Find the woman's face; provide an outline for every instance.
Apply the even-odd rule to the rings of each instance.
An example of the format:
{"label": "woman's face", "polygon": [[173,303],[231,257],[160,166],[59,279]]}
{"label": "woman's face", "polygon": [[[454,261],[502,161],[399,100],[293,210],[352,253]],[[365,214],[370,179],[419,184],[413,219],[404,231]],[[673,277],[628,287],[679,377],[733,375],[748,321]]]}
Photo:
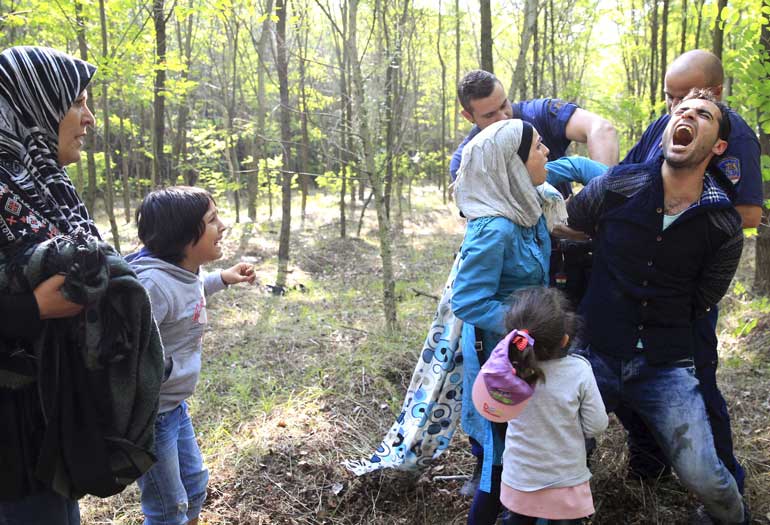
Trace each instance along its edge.
{"label": "woman's face", "polygon": [[537,187],[546,181],[547,171],[545,165],[548,159],[549,149],[542,143],[542,139],[537,131],[533,130],[532,142],[528,158],[525,164],[533,184]]}
{"label": "woman's face", "polygon": [[88,127],[94,125],[94,116],[87,105],[87,92],[84,90],[75,100],[59,124],[58,141],[58,160],[60,165],[63,166],[76,162],[80,159],[80,151],[83,146]]}

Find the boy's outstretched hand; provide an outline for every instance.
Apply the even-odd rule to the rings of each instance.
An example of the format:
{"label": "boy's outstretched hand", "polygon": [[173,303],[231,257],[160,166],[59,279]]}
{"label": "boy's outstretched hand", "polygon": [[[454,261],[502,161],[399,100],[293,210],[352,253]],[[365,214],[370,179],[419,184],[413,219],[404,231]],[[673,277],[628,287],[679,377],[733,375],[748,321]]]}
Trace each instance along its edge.
{"label": "boy's outstretched hand", "polygon": [[223,282],[228,285],[244,282],[251,284],[254,284],[256,280],[256,275],[252,264],[241,262],[227,269],[221,271],[220,275]]}

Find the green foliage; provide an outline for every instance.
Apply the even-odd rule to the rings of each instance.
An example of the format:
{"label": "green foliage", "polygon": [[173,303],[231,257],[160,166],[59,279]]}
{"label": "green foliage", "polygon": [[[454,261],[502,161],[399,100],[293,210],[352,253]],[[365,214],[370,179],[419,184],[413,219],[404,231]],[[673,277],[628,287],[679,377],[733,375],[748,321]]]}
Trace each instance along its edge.
{"label": "green foliage", "polygon": [[342,179],[343,171],[345,176],[349,181],[353,174],[353,167],[349,165],[342,168],[338,172],[330,171],[326,171],[320,176],[316,178],[316,182],[320,190],[326,190],[328,193],[337,194],[341,191],[342,183]]}
{"label": "green foliage", "polygon": [[[98,3],[88,0],[21,0],[0,5],[0,45],[45,44],[78,53],[76,1],[80,1],[82,27],[89,60],[100,67],[90,91],[98,121],[103,85],[110,96],[111,151],[130,143],[127,153],[133,188],[149,185],[152,154],[154,83],[156,72],[165,71],[164,153],[177,182],[192,174],[221,197],[245,187],[254,169],[259,168],[260,193],[280,193],[281,152],[279,122],[280,105],[272,42],[276,13],[263,11],[264,3],[241,0],[181,0],[173,4],[166,27],[167,54],[159,65],[155,55],[155,30],[145,4],[132,0],[106,1],[108,51],[103,57]],[[513,79],[524,27],[523,0],[510,2],[494,1],[495,71],[505,88],[525,86],[526,97],[561,97],[608,118],[620,132],[621,158],[653,118],[666,109],[658,93],[650,98],[651,50],[651,1],[625,0],[609,3],[592,0],[556,0],[538,3],[537,57],[533,41],[527,50],[524,77]],[[407,4],[407,17],[402,21],[402,1],[384,4],[374,23],[375,5],[370,2],[359,3],[358,44],[365,85],[364,90],[379,172],[385,173],[385,80],[391,61],[398,57],[397,98],[393,107],[401,122],[395,136],[394,169],[408,183],[443,178],[452,150],[471,126],[461,117],[454,135],[455,77],[477,66],[478,11],[465,5],[455,14],[453,2],[442,2],[440,33],[438,3]],[[289,99],[292,134],[289,152],[292,167],[298,165],[302,100],[300,65],[304,68],[304,87],[310,151],[308,172],[324,174],[315,180],[320,192],[337,194],[341,190],[336,157],[346,155],[346,161],[355,164],[361,152],[360,136],[344,132],[357,129],[356,110],[350,123],[342,115],[349,100],[341,92],[343,44],[334,26],[316,2],[291,4],[289,26]],[[725,30],[724,64],[730,81],[729,103],[751,124],[770,132],[770,60],[758,37],[770,13],[770,0],[731,0],[720,15],[716,0],[705,1],[699,30],[695,3],[673,0],[670,4],[667,61],[679,52],[682,22],[688,22],[684,48],[702,47],[709,47],[713,25],[720,24]],[[228,147],[236,150],[242,173],[231,176]],[[455,20],[460,16],[460,64],[455,64]],[[344,14],[333,1],[329,13],[339,28]],[[103,191],[103,160],[98,160],[98,190]],[[763,175],[770,182],[770,158],[762,158]],[[259,45],[265,30],[267,47],[259,55]],[[439,52],[444,64],[444,106],[442,102],[442,71]],[[442,137],[441,117],[447,126]]]}
{"label": "green foliage", "polygon": [[757,326],[758,320],[757,318],[743,320],[739,325],[733,332],[733,336],[738,337],[749,335],[753,329]]}
{"label": "green foliage", "polygon": [[440,151],[431,151],[423,153],[419,153],[417,164],[410,160],[415,166],[413,180],[415,182],[430,178],[432,176],[434,177],[442,172],[442,170],[448,170],[448,159],[442,159],[442,155]]}
{"label": "green foliage", "polygon": [[258,162],[259,163],[260,183],[261,187],[260,190],[263,194],[268,192],[275,193],[280,192],[280,185],[281,181],[280,176],[280,171],[283,166],[283,160],[281,155],[276,155],[276,156],[265,158],[260,158]]}

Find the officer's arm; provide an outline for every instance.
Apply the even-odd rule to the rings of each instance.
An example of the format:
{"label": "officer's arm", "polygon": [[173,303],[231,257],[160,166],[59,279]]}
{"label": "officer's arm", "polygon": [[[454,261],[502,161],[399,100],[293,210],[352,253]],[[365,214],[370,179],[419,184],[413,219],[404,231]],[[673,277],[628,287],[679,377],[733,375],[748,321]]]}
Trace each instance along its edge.
{"label": "officer's arm", "polygon": [[591,112],[577,108],[569,120],[566,127],[566,137],[572,141],[587,144],[590,158],[609,166],[617,165],[619,158],[619,150],[618,135],[614,126],[607,120]]}
{"label": "officer's arm", "polygon": [[735,207],[742,219],[742,228],[755,228],[759,226],[762,214],[762,207],[755,205],[736,205]]}

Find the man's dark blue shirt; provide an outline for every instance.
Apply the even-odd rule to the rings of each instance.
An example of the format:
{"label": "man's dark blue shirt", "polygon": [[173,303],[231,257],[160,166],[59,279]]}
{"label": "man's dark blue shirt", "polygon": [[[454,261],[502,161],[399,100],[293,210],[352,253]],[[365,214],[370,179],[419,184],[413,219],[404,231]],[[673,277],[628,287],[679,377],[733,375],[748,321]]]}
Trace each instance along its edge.
{"label": "man's dark blue shirt", "polygon": [[[595,178],[568,202],[569,226],[594,236],[593,269],[589,286],[580,308],[584,318],[587,341],[595,350],[628,359],[641,350],[651,363],[670,362],[693,357],[692,323],[696,318],[704,316],[721,298],[727,289],[739,262],[742,248],[741,220],[725,192],[711,176],[706,177],[701,198],[680,215],[667,229],[663,228],[664,193],[661,172],[662,158],[647,163],[616,166],[605,175]],[[636,343],[643,341],[643,351]]]}
{"label": "man's dark blue shirt", "polygon": [[[578,106],[574,104],[558,99],[544,98],[512,103],[513,117],[530,123],[538,132],[542,138],[543,142],[550,150],[548,159],[552,161],[564,157],[571,142],[566,136],[566,125]],[[451,179],[454,181],[461,162],[462,152],[466,144],[480,132],[480,128],[474,125],[467,137],[461,143],[453,155],[449,167]]]}

